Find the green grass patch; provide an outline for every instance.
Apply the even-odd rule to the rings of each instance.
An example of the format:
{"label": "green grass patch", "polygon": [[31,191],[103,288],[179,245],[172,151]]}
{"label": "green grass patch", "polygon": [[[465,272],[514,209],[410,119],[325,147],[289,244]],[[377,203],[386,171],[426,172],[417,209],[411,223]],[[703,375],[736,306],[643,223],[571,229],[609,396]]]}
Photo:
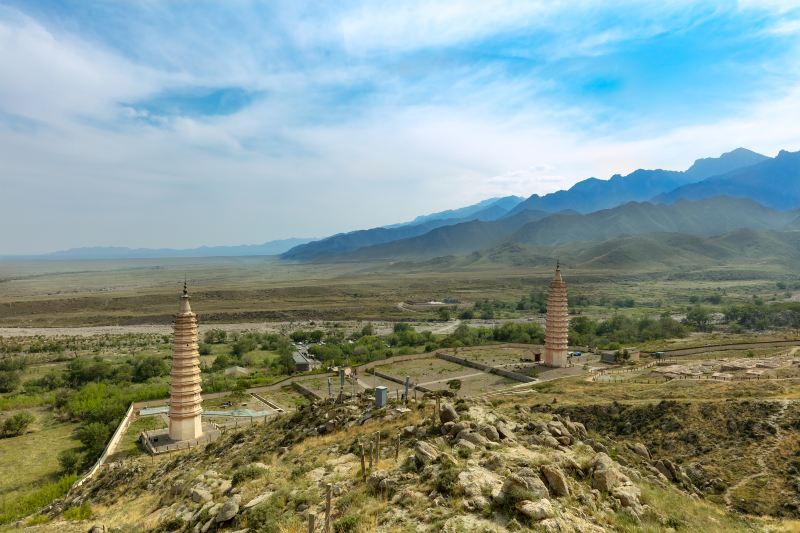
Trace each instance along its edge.
{"label": "green grass patch", "polygon": [[85,503],[80,506],[71,507],[64,511],[63,517],[68,520],[85,520],[91,518],[93,515],[91,507],[88,503]]}
{"label": "green grass patch", "polygon": [[14,438],[0,439],[0,496],[10,500],[22,496],[31,487],[48,480],[52,481],[58,476],[59,468],[58,455],[62,450],[78,448],[81,444],[72,436],[78,425],[73,423],[63,423],[55,421],[46,411],[41,410],[34,413],[38,420],[35,425],[41,425],[41,429]]}
{"label": "green grass patch", "polygon": [[61,497],[66,494],[77,479],[77,475],[71,474],[65,475],[56,481],[46,483],[26,494],[9,498],[7,497],[0,498],[0,524],[5,524],[33,513],[54,500]]}

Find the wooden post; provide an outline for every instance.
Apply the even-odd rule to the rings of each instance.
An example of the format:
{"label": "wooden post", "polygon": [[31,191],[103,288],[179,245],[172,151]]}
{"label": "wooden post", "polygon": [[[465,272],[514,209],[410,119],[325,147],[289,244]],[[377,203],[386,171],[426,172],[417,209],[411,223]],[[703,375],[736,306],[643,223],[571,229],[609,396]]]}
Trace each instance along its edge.
{"label": "wooden post", "polygon": [[373,471],[374,453],[374,441],[370,441],[370,445],[369,466],[369,471],[371,472]]}
{"label": "wooden post", "polygon": [[377,432],[376,439],[376,463],[380,462],[381,452],[380,432]]}
{"label": "wooden post", "polygon": [[315,520],[316,522],[316,515],[313,513],[309,513],[308,518],[308,533],[315,533],[316,527]]}
{"label": "wooden post", "polygon": [[440,412],[440,399],[438,395],[436,397],[435,413],[434,422],[434,426],[437,425],[437,421],[439,420]]}
{"label": "wooden post", "polygon": [[396,461],[397,461],[399,457],[400,441],[400,435],[398,434],[396,441],[395,460]]}
{"label": "wooden post", "polygon": [[325,533],[330,533],[331,529],[331,519],[332,497],[332,484],[327,483],[326,505],[326,509],[325,511],[326,515],[325,520]]}
{"label": "wooden post", "polygon": [[360,449],[361,471],[362,477],[362,481],[366,482],[365,456],[364,446],[361,442],[359,443]]}

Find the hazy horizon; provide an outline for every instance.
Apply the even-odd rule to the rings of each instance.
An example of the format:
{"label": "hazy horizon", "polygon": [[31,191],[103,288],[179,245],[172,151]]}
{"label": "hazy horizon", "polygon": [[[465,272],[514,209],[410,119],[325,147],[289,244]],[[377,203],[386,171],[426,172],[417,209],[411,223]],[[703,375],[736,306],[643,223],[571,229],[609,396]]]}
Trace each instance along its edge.
{"label": "hazy horizon", "polygon": [[640,168],[687,169],[697,158],[717,156],[741,146],[767,155],[800,148],[800,9],[778,1],[607,5],[595,1],[574,5],[546,2],[346,3],[333,6],[292,2],[268,4],[171,2],[128,3],[0,1],[0,142],[2,202],[0,255],[42,253],[78,247],[186,248],[260,243],[293,237],[318,236],[408,221],[419,215],[460,207],[491,197],[550,193],[592,176],[604,179]]}

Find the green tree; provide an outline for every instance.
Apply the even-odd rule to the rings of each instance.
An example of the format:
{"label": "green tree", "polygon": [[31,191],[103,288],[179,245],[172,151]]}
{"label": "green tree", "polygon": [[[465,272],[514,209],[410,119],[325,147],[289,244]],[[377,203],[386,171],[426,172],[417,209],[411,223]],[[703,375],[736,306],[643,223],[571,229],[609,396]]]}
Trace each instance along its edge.
{"label": "green tree", "polygon": [[133,382],[144,382],[151,378],[167,375],[169,372],[169,366],[162,357],[153,355],[137,358],[133,364]]}
{"label": "green tree", "polygon": [[111,433],[109,425],[99,422],[92,422],[81,427],[78,431],[78,438],[86,449],[89,457],[97,457],[102,452]]}
{"label": "green tree", "polygon": [[208,344],[221,344],[225,343],[227,338],[227,334],[223,329],[211,329],[205,332],[204,337],[204,342]]}
{"label": "green tree", "polygon": [[449,309],[445,307],[441,307],[437,312],[439,320],[444,321],[449,321],[451,316],[450,311]]}
{"label": "green tree", "polygon": [[695,306],[688,311],[685,322],[699,331],[705,331],[709,329],[711,317],[707,309],[701,306]]}

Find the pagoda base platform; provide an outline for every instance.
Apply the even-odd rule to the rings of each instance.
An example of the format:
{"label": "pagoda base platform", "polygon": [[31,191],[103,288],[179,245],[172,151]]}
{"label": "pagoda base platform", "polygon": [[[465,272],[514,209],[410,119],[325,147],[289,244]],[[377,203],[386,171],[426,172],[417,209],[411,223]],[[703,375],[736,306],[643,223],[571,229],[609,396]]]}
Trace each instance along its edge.
{"label": "pagoda base platform", "polygon": [[187,449],[202,444],[206,444],[214,441],[221,435],[221,431],[211,424],[203,423],[203,433],[198,438],[186,440],[172,440],[169,435],[169,429],[165,428],[156,430],[144,431],[139,436],[139,440],[147,452],[153,455],[157,455]]}

